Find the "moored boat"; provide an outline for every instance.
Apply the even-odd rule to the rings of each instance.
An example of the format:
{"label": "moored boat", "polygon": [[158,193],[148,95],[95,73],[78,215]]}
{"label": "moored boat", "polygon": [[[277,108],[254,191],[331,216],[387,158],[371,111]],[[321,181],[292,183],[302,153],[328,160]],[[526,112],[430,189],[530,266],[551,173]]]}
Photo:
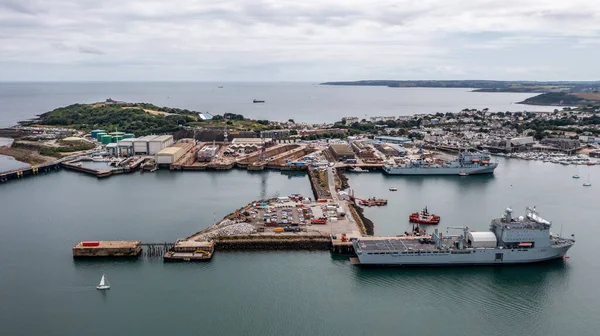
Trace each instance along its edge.
{"label": "moored boat", "polygon": [[387,200],[385,199],[378,199],[373,197],[365,200],[363,199],[359,199],[359,204],[363,206],[369,206],[367,207],[374,206],[382,206],[387,205]]}
{"label": "moored boat", "polygon": [[390,187],[389,190],[392,191],[396,191],[399,190],[395,187]]}
{"label": "moored boat", "polygon": [[351,172],[360,173],[364,173],[369,172],[369,170],[363,169],[357,166],[350,170]]}
{"label": "moored boat", "polygon": [[430,214],[428,211],[427,207],[426,207],[421,211],[413,213],[409,216],[409,221],[413,223],[424,224],[434,225],[439,224],[441,217],[434,214]]}
{"label": "moored boat", "polygon": [[575,244],[574,235],[570,239],[550,232],[551,223],[540,216],[535,209],[527,207],[526,215],[517,217],[512,215],[512,209],[507,208],[504,216],[492,220],[489,231],[471,231],[468,227],[454,226],[447,228],[463,231],[458,234],[449,235],[440,233],[437,229],[430,235],[415,237],[407,235],[396,237],[360,237],[352,242],[357,258],[352,260],[352,264],[364,266],[437,266],[497,265],[539,262],[562,258],[566,258],[566,253]]}

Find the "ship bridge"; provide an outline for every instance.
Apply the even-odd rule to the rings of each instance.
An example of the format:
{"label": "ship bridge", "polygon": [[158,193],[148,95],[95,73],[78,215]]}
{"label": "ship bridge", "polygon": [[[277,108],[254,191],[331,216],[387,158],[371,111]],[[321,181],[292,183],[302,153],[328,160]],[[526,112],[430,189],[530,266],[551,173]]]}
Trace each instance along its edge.
{"label": "ship bridge", "polygon": [[526,207],[527,215],[513,218],[511,208],[505,209],[505,215],[501,218],[493,219],[491,223],[490,230],[498,237],[499,244],[509,248],[526,247],[538,247],[549,246],[549,240],[551,223],[539,216],[535,208]]}

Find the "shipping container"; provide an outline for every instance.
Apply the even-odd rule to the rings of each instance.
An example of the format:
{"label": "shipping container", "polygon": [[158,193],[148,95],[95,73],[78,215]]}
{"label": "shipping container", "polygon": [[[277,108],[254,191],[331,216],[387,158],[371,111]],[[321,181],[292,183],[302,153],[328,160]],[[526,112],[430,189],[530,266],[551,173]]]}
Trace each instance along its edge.
{"label": "shipping container", "polygon": [[285,231],[284,230],[283,228],[275,228],[274,227],[273,232],[277,233],[281,233]]}
{"label": "shipping container", "polygon": [[91,247],[96,247],[100,245],[99,241],[84,241],[86,242],[82,242],[82,246]]}
{"label": "shipping container", "polygon": [[329,201],[326,199],[318,199],[317,202],[322,203],[326,203]]}

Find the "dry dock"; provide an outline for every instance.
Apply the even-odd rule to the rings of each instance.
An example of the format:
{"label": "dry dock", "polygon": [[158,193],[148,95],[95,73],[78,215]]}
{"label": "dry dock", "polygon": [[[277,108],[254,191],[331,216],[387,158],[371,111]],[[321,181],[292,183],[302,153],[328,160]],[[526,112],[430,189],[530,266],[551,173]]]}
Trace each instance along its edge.
{"label": "dry dock", "polygon": [[135,240],[128,240],[126,241],[86,241],[80,242],[73,247],[73,257],[76,258],[99,257],[138,257],[142,251],[141,241]]}

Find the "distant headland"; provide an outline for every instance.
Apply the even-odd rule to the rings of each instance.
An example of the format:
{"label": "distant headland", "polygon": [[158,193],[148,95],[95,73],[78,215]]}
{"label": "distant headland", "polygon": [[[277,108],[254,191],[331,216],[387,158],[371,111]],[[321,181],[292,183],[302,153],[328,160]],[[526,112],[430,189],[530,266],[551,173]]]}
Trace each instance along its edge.
{"label": "distant headland", "polygon": [[539,93],[540,95],[524,100],[519,104],[540,105],[545,105],[584,106],[588,104],[596,103],[600,101],[600,81],[506,81],[484,80],[361,80],[357,81],[324,82],[319,85],[362,86],[384,86],[392,88],[466,88],[473,89],[473,92],[506,92],[529,93]]}

